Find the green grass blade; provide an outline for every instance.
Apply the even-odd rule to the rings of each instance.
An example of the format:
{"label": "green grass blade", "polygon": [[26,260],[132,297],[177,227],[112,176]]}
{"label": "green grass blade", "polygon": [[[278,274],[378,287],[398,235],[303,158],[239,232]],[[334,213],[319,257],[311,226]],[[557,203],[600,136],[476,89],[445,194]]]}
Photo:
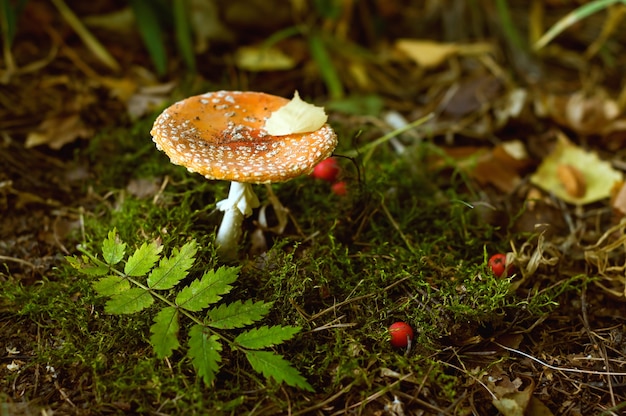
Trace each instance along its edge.
{"label": "green grass blade", "polygon": [[120,70],[120,67],[118,63],[102,44],[93,36],[76,15],[66,4],[63,0],[52,0],[52,1],[64,19],[78,35],[86,46],[99,60],[110,68],[116,71]]}
{"label": "green grass blade", "polygon": [[15,35],[17,16],[18,14],[16,8],[12,6],[8,0],[0,0],[0,26],[1,32],[3,39],[3,44],[5,48],[9,48],[12,43]]}
{"label": "green grass blade", "polygon": [[518,49],[523,50],[527,49],[527,43],[525,42],[517,29],[510,12],[507,0],[496,0],[496,6],[498,11],[498,15],[500,19],[500,23],[504,33],[510,44],[515,46]]}
{"label": "green grass blade", "polygon": [[191,31],[190,18],[188,13],[189,7],[189,1],[185,0],[173,0],[173,6],[174,24],[177,44],[181,55],[186,65],[190,70],[195,71],[196,69],[196,64]]}
{"label": "green grass blade", "polygon": [[312,56],[328,89],[331,99],[338,99],[342,98],[344,94],[342,82],[330,57],[327,49],[322,38],[319,34],[314,33],[309,36],[309,48]]}
{"label": "green grass blade", "polygon": [[567,28],[576,23],[599,11],[618,3],[626,4],[626,0],[596,0],[579,7],[570,12],[558,21],[538,40],[534,46],[534,50],[539,50],[548,44],[552,40]]}
{"label": "green grass blade", "polygon": [[149,0],[130,0],[130,4],[133,10],[140,34],[149,53],[158,75],[161,76],[165,74],[167,65],[167,56],[164,44],[162,27],[159,21],[155,6],[156,4]]}

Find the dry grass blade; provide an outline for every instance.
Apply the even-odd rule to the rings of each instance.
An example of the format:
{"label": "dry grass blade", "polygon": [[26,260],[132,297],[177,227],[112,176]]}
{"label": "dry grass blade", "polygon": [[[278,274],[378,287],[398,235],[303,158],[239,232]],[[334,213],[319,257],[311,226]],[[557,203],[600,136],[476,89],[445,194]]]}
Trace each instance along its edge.
{"label": "dry grass blade", "polygon": [[[534,361],[547,368],[558,371],[574,373],[585,374],[608,376],[626,376],[626,372],[599,371],[579,369],[575,368],[570,368],[555,366],[547,363],[531,355],[519,350],[512,348],[506,346],[494,341],[495,344],[504,349],[511,352],[521,355]],[[621,363],[626,365],[626,362]]]}
{"label": "dry grass blade", "polygon": [[103,63],[113,70],[118,71],[120,70],[120,65],[106,49],[89,31],[63,0],[51,0],[67,22],[79,36],[92,53]]}
{"label": "dry grass blade", "polygon": [[541,49],[562,32],[574,24],[599,11],[619,3],[626,4],[626,1],[622,0],[597,0],[579,7],[562,18],[554,25],[538,40],[534,46],[535,51]]}

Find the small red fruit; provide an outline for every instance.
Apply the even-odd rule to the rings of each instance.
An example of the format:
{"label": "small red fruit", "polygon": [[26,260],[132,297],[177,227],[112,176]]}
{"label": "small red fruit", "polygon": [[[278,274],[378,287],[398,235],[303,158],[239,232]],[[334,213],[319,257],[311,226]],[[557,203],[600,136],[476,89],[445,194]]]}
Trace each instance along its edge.
{"label": "small red fruit", "polygon": [[512,265],[506,265],[506,255],[501,253],[497,253],[490,257],[488,264],[493,273],[497,277],[509,277],[511,274],[513,269]]}
{"label": "small red fruit", "polygon": [[391,337],[390,341],[392,346],[399,348],[403,348],[407,347],[412,340],[414,335],[413,330],[410,325],[404,322],[399,321],[392,324],[389,328],[389,332]]}
{"label": "small red fruit", "polygon": [[325,159],[320,162],[314,167],[312,175],[316,178],[330,182],[334,182],[338,179],[341,169],[336,159],[330,157]]}
{"label": "small red fruit", "polygon": [[347,186],[346,182],[343,181],[339,181],[331,185],[331,191],[335,194],[339,196],[343,196],[347,195],[348,189],[347,191]]}

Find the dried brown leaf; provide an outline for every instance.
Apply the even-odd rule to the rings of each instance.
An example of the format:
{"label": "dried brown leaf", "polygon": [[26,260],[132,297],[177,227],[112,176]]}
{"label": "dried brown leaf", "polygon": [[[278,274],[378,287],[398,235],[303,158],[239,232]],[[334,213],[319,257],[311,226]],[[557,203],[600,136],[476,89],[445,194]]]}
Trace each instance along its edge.
{"label": "dried brown leaf", "polygon": [[36,130],[28,134],[24,147],[30,148],[36,146],[45,144],[51,148],[57,150],[66,144],[70,143],[80,138],[88,138],[93,134],[93,130],[85,125],[78,113],[64,115],[56,115],[46,119],[42,122]]}

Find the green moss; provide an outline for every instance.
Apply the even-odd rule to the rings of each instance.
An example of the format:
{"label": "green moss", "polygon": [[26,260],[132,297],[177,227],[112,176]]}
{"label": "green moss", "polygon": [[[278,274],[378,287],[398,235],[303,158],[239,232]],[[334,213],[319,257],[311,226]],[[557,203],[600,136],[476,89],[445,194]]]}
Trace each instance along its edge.
{"label": "green moss", "polygon": [[[511,292],[511,280],[495,278],[486,267],[486,253],[504,250],[509,242],[497,240],[501,231],[480,221],[469,202],[476,199],[467,180],[462,176],[425,171],[421,165],[427,155],[424,148],[409,149],[401,158],[381,145],[364,168],[357,160],[341,159],[349,189],[347,198],[332,194],[327,183],[306,177],[273,186],[273,191],[288,208],[293,219],[282,236],[265,233],[271,248],[261,256],[246,256],[247,240],[242,243],[242,269],[237,288],[224,300],[251,299],[275,302],[266,324],[301,325],[304,331],[294,340],[276,349],[299,368],[317,390],[319,401],[345,390],[363,400],[384,388],[391,392],[407,384],[380,374],[384,367],[429,384],[433,396],[452,404],[465,376],[434,357],[446,348],[476,337],[487,337],[506,326],[510,315],[520,322],[549,312],[562,292],[581,286],[574,280],[522,298]],[[65,379],[80,385],[95,410],[174,413],[237,412],[254,409],[266,414],[310,407],[310,397],[290,389],[288,401],[284,391],[254,375],[248,364],[225,351],[224,374],[212,389],[206,389],[192,373],[186,358],[177,354],[168,361],[155,360],[147,341],[152,315],[150,310],[131,317],[110,316],[103,313],[103,301],[93,293],[89,280],[66,266],[57,268],[51,277],[30,288],[3,282],[4,307],[17,311],[18,322],[38,325],[40,342],[33,350],[33,365],[53,365]],[[227,184],[207,180],[171,164],[153,145],[147,133],[150,124],[147,120],[129,131],[102,133],[87,149],[97,181],[93,192],[102,197],[84,208],[84,244],[96,253],[109,230],[115,228],[130,248],[158,237],[168,252],[194,238],[200,246],[196,272],[220,265],[211,243],[222,214],[215,210],[215,202],[227,194]],[[416,331],[413,352],[406,357],[388,344],[387,327],[396,320],[408,321]],[[168,177],[168,183],[156,198],[137,199],[125,190],[131,179]],[[266,201],[266,190],[258,185],[260,200]],[[253,220],[247,220],[246,231],[253,231]]]}

